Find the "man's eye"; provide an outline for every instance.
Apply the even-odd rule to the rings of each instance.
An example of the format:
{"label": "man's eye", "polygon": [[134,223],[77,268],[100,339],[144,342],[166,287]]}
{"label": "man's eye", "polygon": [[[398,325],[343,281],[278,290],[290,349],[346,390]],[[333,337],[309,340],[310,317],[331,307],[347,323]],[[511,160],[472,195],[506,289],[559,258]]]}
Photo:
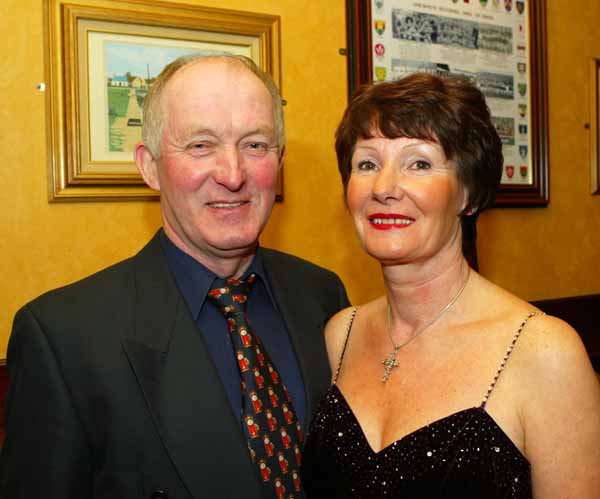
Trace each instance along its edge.
{"label": "man's eye", "polygon": [[193,155],[203,155],[208,154],[214,149],[214,145],[209,142],[202,141],[200,142],[193,142],[189,144],[186,148],[189,153]]}
{"label": "man's eye", "polygon": [[265,152],[269,149],[269,145],[267,143],[261,142],[251,142],[247,144],[247,148],[252,151],[261,152]]}
{"label": "man's eye", "polygon": [[244,145],[243,149],[244,149],[250,154],[254,156],[264,156],[269,152],[270,148],[268,143],[262,142],[249,142]]}

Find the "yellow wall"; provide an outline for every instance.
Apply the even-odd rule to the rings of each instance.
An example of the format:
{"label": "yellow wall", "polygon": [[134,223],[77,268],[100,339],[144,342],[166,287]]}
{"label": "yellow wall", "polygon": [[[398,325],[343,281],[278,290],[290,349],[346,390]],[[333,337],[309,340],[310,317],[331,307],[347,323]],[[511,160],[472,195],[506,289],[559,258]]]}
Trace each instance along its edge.
{"label": "yellow wall", "polygon": [[[0,119],[1,189],[0,286],[0,358],[4,357],[13,315],[20,305],[48,289],[70,282],[136,252],[160,225],[158,203],[146,202],[47,204],[44,95],[35,89],[43,79],[43,30],[41,0],[1,0],[0,5],[0,32],[4,37],[0,61]],[[600,21],[600,6],[596,0],[571,0],[568,10],[561,0],[548,0],[548,56],[550,129],[551,201],[549,208],[520,210],[496,209],[485,215],[480,222],[480,261],[482,272],[496,282],[528,299],[600,292],[600,270],[597,236],[600,225],[600,197],[588,196],[588,136],[582,125],[588,120],[588,59],[600,55],[596,26]],[[277,207],[261,242],[266,245],[292,252],[338,271],[347,284],[352,300],[359,303],[377,295],[382,289],[378,266],[363,255],[355,240],[352,227],[341,201],[342,197],[332,146],[332,134],[346,102],[346,61],[337,51],[345,45],[344,1],[298,0],[187,0],[191,3],[281,15],[282,21],[282,51],[283,93],[287,101],[288,155],[285,167],[285,202]]]}
{"label": "yellow wall", "polygon": [[590,174],[589,169],[589,132],[583,127],[590,119],[589,103],[590,59],[600,57],[600,40],[597,27],[600,22],[600,3],[596,0],[576,0],[566,3],[561,0],[539,0],[547,3],[547,65],[549,97],[550,203],[546,209],[495,209],[482,216],[479,225],[480,234],[478,247],[482,274],[526,299],[538,299],[600,292],[600,196],[589,195]]}

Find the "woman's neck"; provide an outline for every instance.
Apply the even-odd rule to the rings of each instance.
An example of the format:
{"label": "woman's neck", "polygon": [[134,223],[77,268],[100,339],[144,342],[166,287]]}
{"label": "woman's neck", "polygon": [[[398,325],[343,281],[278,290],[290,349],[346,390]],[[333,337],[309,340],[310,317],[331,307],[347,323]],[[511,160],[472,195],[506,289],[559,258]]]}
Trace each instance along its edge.
{"label": "woman's neck", "polygon": [[461,252],[450,254],[447,258],[431,259],[422,264],[415,263],[391,266],[384,266],[383,271],[387,297],[390,308],[390,318],[398,338],[409,337],[441,313],[459,294],[463,294],[465,285],[470,273],[470,268]]}

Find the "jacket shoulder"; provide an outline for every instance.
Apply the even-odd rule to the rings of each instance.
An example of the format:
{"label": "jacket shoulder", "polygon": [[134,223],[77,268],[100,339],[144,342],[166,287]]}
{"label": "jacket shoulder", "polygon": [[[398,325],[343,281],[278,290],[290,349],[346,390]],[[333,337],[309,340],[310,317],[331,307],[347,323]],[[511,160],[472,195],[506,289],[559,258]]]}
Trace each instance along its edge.
{"label": "jacket shoulder", "polygon": [[317,279],[333,280],[341,283],[339,277],[332,271],[309,261],[294,255],[276,250],[265,248],[261,248],[261,252],[268,270],[279,271],[283,271],[291,276],[300,276],[304,279],[310,278]]}
{"label": "jacket shoulder", "polygon": [[329,316],[341,308],[348,307],[349,301],[345,288],[339,277],[332,271],[301,258],[275,250],[261,248],[264,264],[272,284],[276,284],[279,289],[301,290],[304,302],[312,302],[321,306],[331,306],[327,313]]}
{"label": "jacket shoulder", "polygon": [[95,301],[105,300],[115,294],[115,290],[126,288],[133,269],[133,258],[128,258],[72,283],[50,290],[42,294],[28,303],[27,306],[35,310],[39,310],[62,304],[66,306],[77,306],[81,303],[91,299]]}
{"label": "jacket shoulder", "polygon": [[163,255],[157,235],[153,238],[135,255],[118,262],[88,276],[67,285],[48,291],[33,300],[26,305],[35,310],[59,308],[63,305],[71,307],[77,307],[89,304],[99,305],[104,304],[103,309],[121,299],[125,292],[130,294],[135,292],[134,275],[139,267],[140,273],[158,270],[167,266]]}

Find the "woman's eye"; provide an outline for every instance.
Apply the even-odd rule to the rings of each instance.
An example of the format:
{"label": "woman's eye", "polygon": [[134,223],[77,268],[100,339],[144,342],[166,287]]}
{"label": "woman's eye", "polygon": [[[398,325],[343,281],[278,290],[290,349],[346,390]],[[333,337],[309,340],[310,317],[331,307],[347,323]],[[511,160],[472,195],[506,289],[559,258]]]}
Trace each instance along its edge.
{"label": "woman's eye", "polygon": [[357,170],[362,171],[367,171],[372,170],[377,167],[376,166],[372,161],[368,160],[362,160],[364,161],[359,161],[357,165]]}
{"label": "woman's eye", "polygon": [[422,160],[418,160],[411,164],[410,168],[408,169],[419,171],[425,170],[429,170],[431,168],[431,164],[429,162]]}

